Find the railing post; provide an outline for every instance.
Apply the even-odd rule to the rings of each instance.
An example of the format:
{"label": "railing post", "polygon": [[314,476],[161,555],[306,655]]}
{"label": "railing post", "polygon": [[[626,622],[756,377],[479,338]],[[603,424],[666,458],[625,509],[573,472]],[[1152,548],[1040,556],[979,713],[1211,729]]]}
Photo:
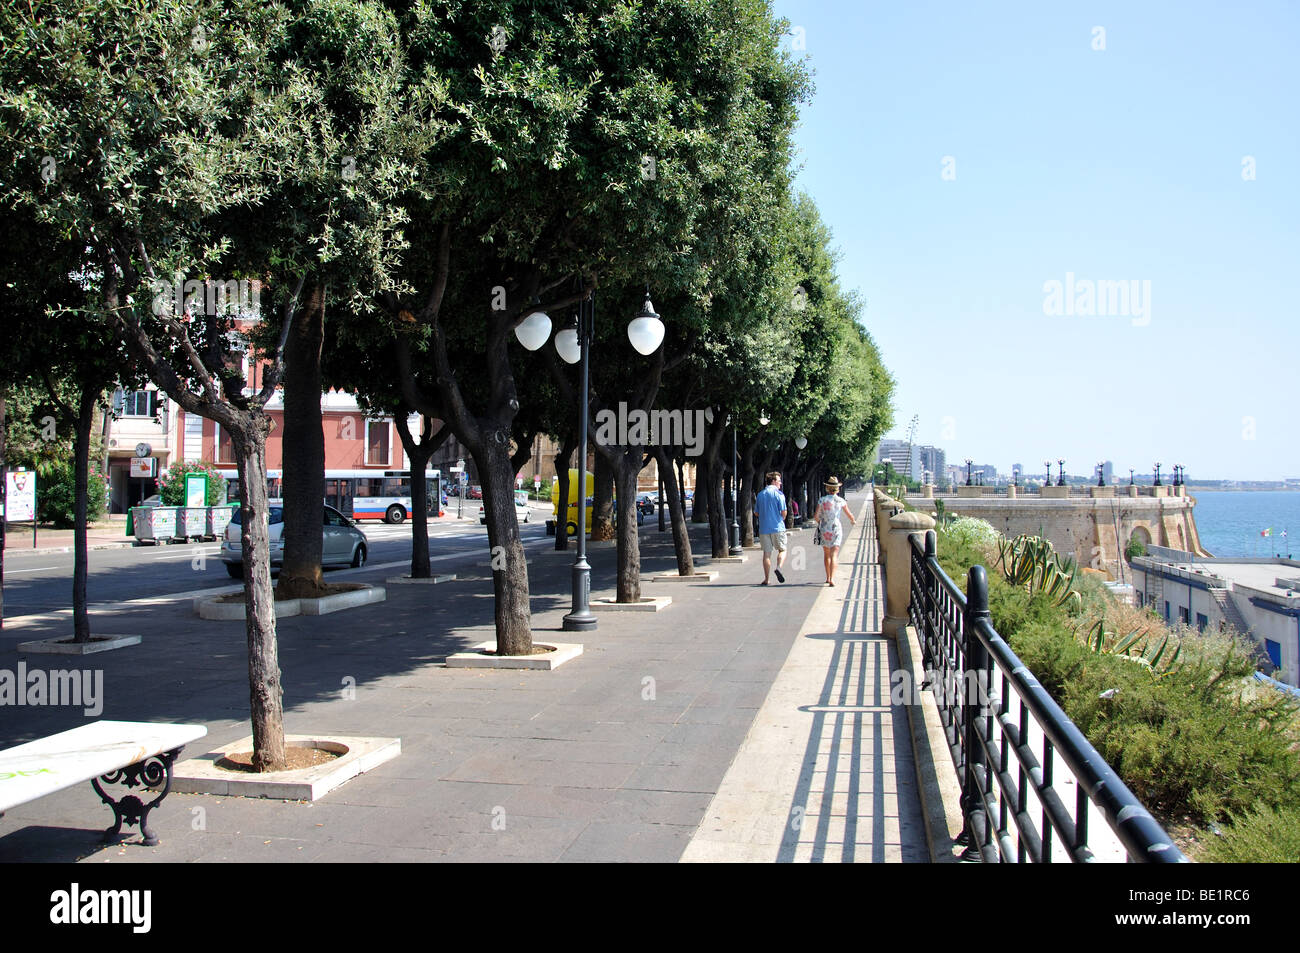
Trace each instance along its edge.
{"label": "railing post", "polygon": [[963,735],[964,761],[962,783],[962,806],[965,823],[963,834],[966,844],[963,860],[980,860],[982,843],[992,818],[982,817],[978,823],[973,821],[974,816],[985,812],[976,766],[983,766],[987,778],[987,766],[984,762],[983,748],[979,740],[978,720],[981,715],[980,687],[987,667],[987,654],[975,631],[976,621],[990,618],[987,577],[983,565],[971,566],[968,574],[967,597],[963,620],[963,662],[960,685],[963,696]]}
{"label": "railing post", "polygon": [[937,539],[935,531],[932,529],[925,532],[922,565],[922,587],[925,599],[922,609],[922,616],[925,625],[923,643],[923,662],[927,675],[926,681],[933,681],[928,674],[934,667],[935,650],[936,606],[936,582],[929,562],[937,557]]}

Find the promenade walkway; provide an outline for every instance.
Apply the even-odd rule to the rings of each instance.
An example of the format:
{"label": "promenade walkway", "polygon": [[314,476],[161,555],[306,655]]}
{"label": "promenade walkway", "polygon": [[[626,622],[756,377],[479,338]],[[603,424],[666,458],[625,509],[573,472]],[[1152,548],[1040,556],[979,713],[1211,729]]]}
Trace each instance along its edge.
{"label": "promenade walkway", "polygon": [[843,550],[835,585],[824,590],[805,620],[787,658],[704,819],[683,856],[682,861],[925,862],[929,860],[906,710],[890,702],[890,674],[900,668],[893,642],[881,635],[884,598],[872,512],[867,508]]}
{"label": "promenade walkway", "polygon": [[[889,671],[896,666],[891,645],[878,635],[883,608],[869,515],[848,538],[837,586],[827,588],[810,529],[792,534],[795,557],[784,585],[763,586],[757,550],[743,564],[720,563],[714,584],[642,584],[645,592],[671,595],[674,603],[662,612],[603,614],[596,632],[560,635],[573,553],[554,552],[550,538],[528,544],[535,637],[583,642],[584,655],[551,673],[446,669],[444,656],[492,636],[492,589],[484,552],[438,566],[462,578],[436,587],[390,586],[387,602],[322,617],[287,618],[278,625],[287,732],[294,733],[399,736],[403,754],[312,803],[172,794],[155,817],[160,846],[98,844],[107,813],[88,785],[21,806],[0,819],[0,861],[150,862],[155,861],[889,861],[926,859],[904,710],[889,707]],[[29,656],[26,667],[103,671],[103,718],[202,723],[211,748],[248,735],[246,662],[243,623],[198,621],[185,601],[146,600],[97,606],[92,613],[95,634],[142,633],[142,646],[83,658]],[[7,707],[0,722],[2,748],[85,723],[80,707]],[[0,634],[0,669],[16,668],[16,642],[66,633],[66,619],[44,616],[9,620]],[[673,570],[671,533],[643,529],[643,573]],[[593,595],[612,594],[616,578],[612,543],[592,546]],[[380,582],[393,568],[367,567],[330,577]],[[691,527],[696,552],[706,552],[706,526]]]}

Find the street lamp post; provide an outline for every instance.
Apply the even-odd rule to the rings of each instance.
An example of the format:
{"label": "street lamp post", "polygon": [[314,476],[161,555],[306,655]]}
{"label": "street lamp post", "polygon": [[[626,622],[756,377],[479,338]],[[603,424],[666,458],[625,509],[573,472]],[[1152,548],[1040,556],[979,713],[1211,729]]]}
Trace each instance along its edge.
{"label": "street lamp post", "polygon": [[1066,486],[1064,478],[1064,459],[1059,457],[1058,461],[1059,468],[1059,474],[1057,486],[1063,487]]}
{"label": "street lamp post", "polygon": [[463,501],[466,489],[465,470],[465,460],[461,457],[457,462],[459,487],[458,488],[458,510],[457,517],[458,521],[462,517],[463,507]]}
{"label": "street lamp post", "polygon": [[1135,485],[1135,468],[1130,468],[1130,486]]}
{"label": "street lamp post", "polygon": [[1098,480],[1097,487],[1105,487],[1104,476],[1104,461],[1097,464]]}
{"label": "street lamp post", "polygon": [[966,483],[967,487],[972,485],[972,470],[973,460],[970,458],[966,458],[964,462],[966,463],[968,471],[968,475]]}
{"label": "street lamp post", "polygon": [[1154,477],[1153,486],[1160,486],[1162,485],[1160,477],[1160,469],[1161,463],[1156,461],[1153,465],[1154,471]]}
{"label": "street lamp post", "polygon": [[[590,608],[590,568],[586,556],[586,465],[589,410],[588,403],[590,350],[594,333],[594,290],[585,300],[579,303],[576,321],[556,335],[555,346],[562,359],[569,363],[580,361],[579,418],[579,476],[577,525],[578,547],[577,557],[572,568],[572,609],[563,619],[562,628],[566,631],[588,631],[596,628],[598,620]],[[641,310],[628,325],[628,337],[634,348],[642,355],[649,355],[659,347],[664,337],[664,329],[661,318],[653,309],[648,287]]]}
{"label": "street lamp post", "polygon": [[1013,484],[1017,489],[1019,485],[1018,482],[1019,468],[1017,467],[1013,467]]}
{"label": "street lamp post", "polygon": [[[563,631],[589,631],[597,628],[597,618],[590,608],[590,567],[586,557],[586,496],[587,492],[586,469],[589,409],[588,402],[590,350],[594,328],[594,290],[585,301],[579,302],[576,331],[580,362],[580,385],[578,397],[580,415],[577,502],[577,555],[571,571],[572,610],[562,618]],[[572,352],[562,348],[557,335],[557,348],[564,359]]]}
{"label": "street lamp post", "polygon": [[1051,463],[1048,459],[1044,464],[1047,474],[1044,486],[1052,486],[1051,469]]}

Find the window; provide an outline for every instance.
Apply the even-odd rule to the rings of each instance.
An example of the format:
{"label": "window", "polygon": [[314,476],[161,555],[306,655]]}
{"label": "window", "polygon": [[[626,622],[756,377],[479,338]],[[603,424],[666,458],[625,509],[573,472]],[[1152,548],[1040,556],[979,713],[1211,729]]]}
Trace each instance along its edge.
{"label": "window", "polygon": [[387,465],[390,461],[389,438],[390,420],[374,421],[367,420],[366,425],[366,465]]}
{"label": "window", "polygon": [[1178,612],[1179,622],[1186,625],[1189,621],[1189,609],[1185,607],[1179,607]]}
{"label": "window", "polygon": [[1198,630],[1204,632],[1208,626],[1208,618],[1205,614],[1197,613],[1196,616]]}
{"label": "window", "polygon": [[356,486],[355,493],[355,497],[375,497],[381,495],[382,480],[377,478],[358,478],[355,482]]}
{"label": "window", "polygon": [[233,443],[228,433],[221,428],[219,424],[214,424],[216,436],[216,463],[235,463]]}
{"label": "window", "polygon": [[1171,620],[1170,609],[1170,603],[1167,599],[1164,603],[1164,618],[1167,623]]}
{"label": "window", "polygon": [[119,389],[114,395],[114,410],[119,416],[130,417],[154,417],[158,409],[158,392],[153,390],[125,391]]}

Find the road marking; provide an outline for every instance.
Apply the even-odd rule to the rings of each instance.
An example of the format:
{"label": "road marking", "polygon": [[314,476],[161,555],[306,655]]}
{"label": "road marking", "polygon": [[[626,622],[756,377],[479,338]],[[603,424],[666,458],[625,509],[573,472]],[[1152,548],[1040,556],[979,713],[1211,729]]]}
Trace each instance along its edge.
{"label": "road marking", "polygon": [[[243,591],[243,586],[237,584],[210,587],[177,593],[164,593],[130,600],[102,601],[88,605],[88,611],[121,611],[203,597],[211,597]],[[42,622],[65,619],[71,615],[72,608],[63,608],[44,613],[14,616],[4,620],[6,629],[18,629]],[[410,566],[410,557],[400,560],[376,564],[370,563],[358,569],[347,569],[331,573],[331,577],[340,577],[352,574]],[[491,554],[475,548],[430,557],[430,564],[457,559],[478,559]],[[537,543],[550,543],[549,537],[542,536],[521,541],[526,549],[538,549]]]}
{"label": "road marking", "polygon": [[51,569],[56,569],[61,567],[50,566],[52,567],[40,567],[17,570],[9,570],[5,575],[10,575],[20,573],[34,572],[43,571]]}

